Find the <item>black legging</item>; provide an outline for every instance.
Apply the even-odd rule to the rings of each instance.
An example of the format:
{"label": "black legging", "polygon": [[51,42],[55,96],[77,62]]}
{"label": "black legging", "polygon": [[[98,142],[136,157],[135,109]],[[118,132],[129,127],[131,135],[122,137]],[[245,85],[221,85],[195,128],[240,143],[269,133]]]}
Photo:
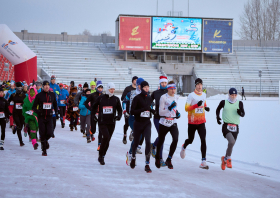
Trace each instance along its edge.
{"label": "black legging", "polygon": [[41,140],[41,142],[42,150],[46,150],[47,146],[47,142],[52,136],[53,138],[53,121],[52,116],[46,116],[46,118],[44,117],[40,117],[38,118],[39,132]]}
{"label": "black legging", "polygon": [[17,132],[18,138],[20,143],[22,143],[22,139],[21,130],[23,129],[24,123],[24,119],[23,115],[14,114],[13,117],[14,121],[16,125]]}
{"label": "black legging", "polygon": [[201,124],[197,124],[199,125],[193,124],[188,124],[188,139],[185,140],[184,147],[185,148],[190,144],[193,142],[196,130],[197,130],[200,137],[201,143],[201,148],[202,158],[206,158],[206,132],[205,123]]}
{"label": "black legging", "polygon": [[66,106],[59,106],[60,116],[61,123],[63,123],[63,117],[65,116],[66,110]]}
{"label": "black legging", "polygon": [[56,117],[52,117],[53,121],[53,132],[55,130],[56,126]]}
{"label": "black legging", "polygon": [[5,134],[6,122],[5,118],[0,118],[1,132],[1,140],[5,140]]}
{"label": "black legging", "polygon": [[124,136],[125,135],[127,134],[128,126],[129,128],[129,123],[128,118],[125,117],[125,124],[123,128],[124,132]]}
{"label": "black legging", "polygon": [[160,154],[161,148],[165,140],[165,138],[168,132],[170,132],[171,135],[173,140],[170,146],[169,155],[169,156],[171,159],[176,149],[178,141],[178,137],[179,133],[177,125],[177,123],[176,123],[171,126],[172,127],[167,127],[161,124],[159,124],[159,141],[157,145],[156,158],[158,159],[160,158]]}
{"label": "black legging", "polygon": [[132,157],[135,157],[137,148],[139,144],[141,135],[143,140],[145,137],[146,149],[145,147],[146,162],[149,162],[150,160],[150,156],[151,138],[151,124],[150,120],[147,121],[143,122],[139,122],[135,121],[133,126],[134,132],[133,130],[134,139],[134,143],[132,147]]}
{"label": "black legging", "polygon": [[99,131],[102,135],[103,136],[99,152],[99,156],[101,156],[101,157],[105,156],[108,149],[109,148],[109,144],[115,128],[115,124],[106,124],[108,125],[103,124],[99,124]]}

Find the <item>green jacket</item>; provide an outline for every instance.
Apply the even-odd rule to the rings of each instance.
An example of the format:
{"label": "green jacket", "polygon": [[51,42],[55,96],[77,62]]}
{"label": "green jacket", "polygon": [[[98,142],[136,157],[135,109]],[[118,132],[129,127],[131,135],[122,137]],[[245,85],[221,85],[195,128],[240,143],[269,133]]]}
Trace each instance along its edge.
{"label": "green jacket", "polygon": [[23,101],[22,113],[25,119],[25,123],[29,123],[30,120],[35,121],[36,127],[38,130],[38,117],[36,113],[34,112],[33,111],[33,115],[26,114],[25,112],[31,110],[32,110],[32,105],[33,107],[34,99],[31,104],[30,100],[29,102],[29,97],[25,97],[25,99]]}

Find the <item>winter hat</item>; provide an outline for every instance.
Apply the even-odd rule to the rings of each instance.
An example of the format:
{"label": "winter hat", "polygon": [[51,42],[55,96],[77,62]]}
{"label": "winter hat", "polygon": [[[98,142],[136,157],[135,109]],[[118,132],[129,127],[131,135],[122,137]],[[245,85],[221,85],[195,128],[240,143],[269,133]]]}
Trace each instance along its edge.
{"label": "winter hat", "polygon": [[52,75],[51,78],[51,80],[56,79],[55,75]]}
{"label": "winter hat", "polygon": [[60,83],[59,86],[64,86],[63,83]]}
{"label": "winter hat", "polygon": [[203,84],[203,83],[202,79],[198,78],[195,80],[195,85],[199,84],[199,83]]}
{"label": "winter hat", "polygon": [[100,87],[101,85],[103,88],[102,81],[97,81],[97,85],[96,88]]}
{"label": "winter hat", "polygon": [[132,79],[132,83],[135,79],[138,79],[137,75],[136,77],[135,75]]}
{"label": "winter hat", "polygon": [[110,96],[108,97],[112,97],[114,94],[113,95],[110,91],[109,93],[109,89],[114,88],[115,88],[115,84],[113,83],[108,83],[107,86],[106,94]]}
{"label": "winter hat", "polygon": [[142,87],[149,86],[149,83],[147,81],[143,81],[142,83],[141,81],[141,89],[142,89],[144,88]]}
{"label": "winter hat", "polygon": [[140,84],[145,80],[142,78],[138,78],[136,82],[137,87],[138,85],[142,85]]}
{"label": "winter hat", "polygon": [[51,85],[50,84],[48,81],[44,81],[43,84],[43,86],[47,85]]}
{"label": "winter hat", "polygon": [[82,86],[82,84],[80,84],[77,86],[81,88]]}
{"label": "winter hat", "polygon": [[164,82],[166,82],[167,84],[168,81],[166,76],[160,76],[159,79],[159,83]]}
{"label": "winter hat", "polygon": [[95,85],[96,85],[95,81],[91,81],[90,84],[90,86]]}
{"label": "winter hat", "polygon": [[22,87],[22,83],[20,82],[16,82],[16,87]]}
{"label": "winter hat", "polygon": [[234,88],[230,88],[229,91],[229,95],[236,94],[237,94],[237,90]]}
{"label": "winter hat", "polygon": [[90,93],[91,91],[92,90],[87,88],[85,91],[85,93],[89,91]]}
{"label": "winter hat", "polygon": [[85,82],[83,86],[83,88],[88,88],[89,87],[87,82]]}

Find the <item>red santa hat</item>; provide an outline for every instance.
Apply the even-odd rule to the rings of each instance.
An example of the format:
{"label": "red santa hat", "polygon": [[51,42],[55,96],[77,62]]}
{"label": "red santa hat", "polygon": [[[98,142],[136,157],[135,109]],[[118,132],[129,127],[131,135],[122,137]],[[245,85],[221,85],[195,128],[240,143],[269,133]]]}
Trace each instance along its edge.
{"label": "red santa hat", "polygon": [[166,82],[167,84],[168,81],[166,76],[160,76],[159,79],[159,83],[164,82]]}

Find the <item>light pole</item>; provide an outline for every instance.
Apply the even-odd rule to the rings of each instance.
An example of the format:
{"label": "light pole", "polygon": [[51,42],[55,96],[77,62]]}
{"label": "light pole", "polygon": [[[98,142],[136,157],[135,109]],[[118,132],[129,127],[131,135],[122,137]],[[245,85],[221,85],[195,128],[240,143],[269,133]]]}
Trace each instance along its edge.
{"label": "light pole", "polygon": [[261,96],[261,80],[262,74],[262,70],[259,70],[260,84],[260,98]]}

